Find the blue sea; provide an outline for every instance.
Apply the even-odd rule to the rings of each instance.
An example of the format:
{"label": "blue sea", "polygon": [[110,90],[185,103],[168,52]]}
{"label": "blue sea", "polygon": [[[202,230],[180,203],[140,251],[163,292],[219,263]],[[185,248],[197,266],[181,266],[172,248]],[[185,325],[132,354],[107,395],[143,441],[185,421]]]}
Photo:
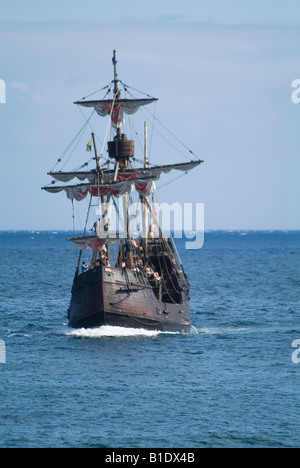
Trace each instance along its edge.
{"label": "blue sea", "polygon": [[0,340],[5,343],[6,363],[0,363],[0,447],[202,448],[217,447],[300,447],[300,365],[292,362],[292,343],[300,337],[300,232],[262,231],[206,232],[204,247],[199,250],[185,250],[185,240],[175,240],[191,284],[191,304],[194,329],[191,334],[185,335],[107,327],[88,330],[73,330],[68,328],[66,319],[78,251],[66,240],[70,232],[29,232],[0,232]]}

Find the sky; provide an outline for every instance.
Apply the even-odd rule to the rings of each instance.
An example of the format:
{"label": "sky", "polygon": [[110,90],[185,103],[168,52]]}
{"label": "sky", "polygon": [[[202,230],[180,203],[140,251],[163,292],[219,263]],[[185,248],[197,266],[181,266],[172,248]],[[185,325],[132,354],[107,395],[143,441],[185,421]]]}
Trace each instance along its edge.
{"label": "sky", "polygon": [[[205,203],[205,229],[300,229],[300,164],[299,159],[300,137],[300,105],[292,101],[292,82],[300,77],[300,4],[298,0],[189,0],[185,2],[174,0],[144,2],[135,0],[107,2],[99,0],[53,0],[49,2],[37,0],[0,0],[0,79],[6,83],[6,103],[0,103],[0,138],[1,180],[0,230],[15,230],[72,229],[71,203],[63,194],[51,195],[39,189],[51,181],[47,175],[84,122],[87,115],[80,112],[73,102],[108,84],[112,78],[112,51],[117,48],[119,77],[122,81],[159,99],[155,109],[156,116],[205,163],[191,173],[159,190],[159,197],[166,202]],[[156,164],[185,162],[186,158],[157,139],[151,150],[151,161]],[[90,135],[89,127],[74,155],[74,167],[87,159],[85,147]],[[105,130],[105,122],[100,118],[91,122],[100,138]],[[170,183],[175,176],[170,175],[165,180]],[[77,211],[82,218],[83,205]]]}

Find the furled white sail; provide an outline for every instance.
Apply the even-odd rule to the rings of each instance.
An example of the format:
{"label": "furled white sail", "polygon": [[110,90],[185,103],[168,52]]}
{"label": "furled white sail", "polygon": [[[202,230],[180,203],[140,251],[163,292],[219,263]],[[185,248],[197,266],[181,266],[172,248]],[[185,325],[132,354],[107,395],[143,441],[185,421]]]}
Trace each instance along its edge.
{"label": "furled white sail", "polygon": [[104,100],[86,101],[84,100],[73,103],[85,107],[93,107],[100,116],[104,116],[111,115],[111,119],[113,127],[117,128],[121,126],[124,122],[124,112],[127,114],[133,114],[137,112],[141,106],[148,105],[158,100],[155,98],[151,98],[147,99],[128,99],[108,100]]}
{"label": "furled white sail", "polygon": [[140,195],[146,197],[150,195],[155,189],[154,179],[142,179],[134,181],[130,180],[108,184],[91,185],[85,184],[80,184],[72,186],[53,186],[43,187],[43,189],[50,193],[58,193],[62,191],[65,191],[69,199],[74,199],[77,201],[81,201],[89,194],[95,197],[100,197],[110,195],[118,197],[132,192],[134,186]]}
{"label": "furled white sail", "polygon": [[[186,172],[192,170],[203,161],[192,161],[187,163],[174,164],[170,165],[156,166],[150,168],[132,169],[127,170],[124,172],[119,172],[117,176],[117,181],[138,179],[142,177],[160,177],[162,173],[168,173],[173,170],[176,170]],[[50,172],[49,175],[59,182],[69,182],[75,178],[79,179],[81,181],[88,180],[92,184],[97,184],[98,180],[98,174],[96,170],[89,171],[65,172],[60,171],[56,172]],[[103,171],[103,183],[111,183],[114,179],[115,171]]]}

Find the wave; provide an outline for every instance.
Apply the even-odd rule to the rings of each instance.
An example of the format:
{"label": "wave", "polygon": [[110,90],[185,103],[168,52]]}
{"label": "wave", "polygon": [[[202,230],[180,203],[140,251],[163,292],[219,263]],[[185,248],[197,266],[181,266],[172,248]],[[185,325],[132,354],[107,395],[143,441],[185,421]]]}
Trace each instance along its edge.
{"label": "wave", "polygon": [[227,335],[240,334],[259,333],[282,332],[287,332],[291,330],[290,326],[275,322],[268,324],[257,324],[241,326],[207,327],[197,328],[198,334],[207,335]]}
{"label": "wave", "polygon": [[253,332],[257,330],[256,329],[247,327],[237,327],[239,328],[231,327],[204,327],[202,328],[197,328],[198,334],[212,335],[225,334],[247,333]]}

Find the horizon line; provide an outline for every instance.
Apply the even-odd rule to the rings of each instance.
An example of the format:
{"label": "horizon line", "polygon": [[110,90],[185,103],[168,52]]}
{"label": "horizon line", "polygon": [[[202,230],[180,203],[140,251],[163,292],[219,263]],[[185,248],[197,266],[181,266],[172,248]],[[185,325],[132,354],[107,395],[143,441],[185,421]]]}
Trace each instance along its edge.
{"label": "horizon line", "polygon": [[[217,232],[229,232],[227,233],[236,232],[265,232],[269,233],[276,232],[300,232],[300,228],[289,229],[285,229],[281,228],[271,229],[270,228],[266,229],[257,228],[257,229],[252,228],[246,229],[241,228],[231,229],[217,228],[219,229],[205,229],[204,233]],[[76,229],[75,231],[72,229],[0,229],[0,233],[15,233],[19,232],[36,233],[45,233],[49,232],[54,233],[82,233],[83,229]],[[185,233],[185,230],[171,230],[171,233],[179,233],[177,232]],[[192,229],[188,231],[190,233],[203,232],[203,231],[197,231]]]}

